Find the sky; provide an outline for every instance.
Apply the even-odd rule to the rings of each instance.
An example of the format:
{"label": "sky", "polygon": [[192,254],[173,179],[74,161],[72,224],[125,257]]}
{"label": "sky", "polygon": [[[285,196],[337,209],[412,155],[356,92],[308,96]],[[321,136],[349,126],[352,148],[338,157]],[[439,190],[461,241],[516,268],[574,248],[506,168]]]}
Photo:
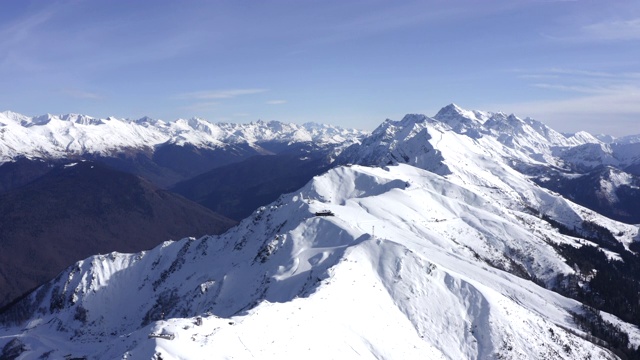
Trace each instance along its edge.
{"label": "sky", "polygon": [[0,1],[0,111],[9,110],[28,115],[79,113],[99,117],[139,118],[145,116],[167,120],[197,116],[213,122],[251,122],[259,119],[301,123],[310,121],[371,130],[388,118],[398,120],[408,113],[432,115],[451,102],[467,109],[504,112],[537,119],[562,132],[586,131],[620,136],[640,133],[640,0],[445,0],[397,1],[306,0],[132,1],[118,0]]}

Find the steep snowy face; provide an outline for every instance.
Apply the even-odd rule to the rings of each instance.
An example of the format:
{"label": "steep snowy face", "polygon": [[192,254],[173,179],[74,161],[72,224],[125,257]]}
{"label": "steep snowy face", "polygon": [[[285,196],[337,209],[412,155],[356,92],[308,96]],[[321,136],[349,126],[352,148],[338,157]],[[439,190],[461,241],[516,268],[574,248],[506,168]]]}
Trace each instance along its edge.
{"label": "steep snowy face", "polygon": [[[361,143],[347,148],[336,161],[341,164],[354,163],[368,165],[384,166],[392,164],[405,163],[442,175],[461,186],[474,187],[480,190],[491,188],[500,196],[512,203],[523,203],[523,195],[536,198],[535,191],[528,190],[528,183],[519,172],[514,169],[514,164],[525,163],[546,164],[545,155],[550,157],[551,147],[547,141],[545,150],[539,147],[540,154],[530,147],[524,152],[521,145],[524,141],[521,136],[516,137],[513,128],[525,129],[527,124],[512,116],[508,117],[499,114],[488,117],[484,125],[476,119],[467,119],[467,124],[474,124],[475,128],[468,127],[461,133],[453,130],[450,125],[451,121],[444,122],[421,115],[408,115],[401,121],[386,121]],[[455,119],[465,114],[456,107],[450,106],[448,110],[439,112],[442,118]],[[543,203],[541,199],[528,199],[528,203]],[[510,137],[517,140],[507,142],[504,137]],[[499,128],[504,132],[497,133],[495,128]],[[468,133],[473,130],[478,136]],[[493,125],[486,128],[487,122]],[[466,123],[461,121],[454,124]]]}
{"label": "steep snowy face", "polygon": [[482,124],[490,118],[492,114],[478,111],[473,111],[465,110],[454,104],[450,104],[439,111],[433,118],[448,125],[456,132],[462,134],[466,134],[472,137],[479,137],[481,132],[483,131]]}
{"label": "steep snowy face", "polygon": [[601,143],[590,143],[566,149],[559,154],[560,157],[575,170],[582,171],[588,170],[599,166],[608,165],[619,166],[620,162],[615,156],[610,145]]}
{"label": "steep snowy face", "polygon": [[58,158],[86,154],[95,154],[106,155],[128,149],[152,149],[161,144],[170,143],[180,145],[190,144],[199,147],[211,149],[219,148],[229,145],[246,144],[253,147],[259,147],[261,142],[277,142],[292,143],[313,142],[321,146],[355,143],[365,132],[326,125],[320,126],[289,124],[274,121],[266,122],[260,121],[248,124],[214,124],[198,118],[193,118],[188,120],[180,119],[174,122],[167,122],[146,117],[135,120],[127,120],[112,118],[98,119],[83,115],[73,114],[58,116],[49,114],[32,118],[11,112],[2,112],[0,116],[0,163],[9,161],[19,156],[53,158]]}
{"label": "steep snowy face", "polygon": [[631,186],[637,188],[637,180],[631,175],[613,168],[607,168],[604,175],[601,179],[600,184],[600,188],[597,192],[598,196],[605,198],[612,203],[616,203],[620,201],[615,191],[622,186]]}
{"label": "steep snowy face", "polygon": [[[565,136],[533,119],[523,119],[502,113],[483,113],[464,110],[453,104],[443,108],[433,119],[422,115],[408,115],[401,121],[387,120],[359,144],[347,148],[337,159],[338,164],[359,164],[381,166],[399,163],[405,163],[443,175],[457,184],[478,190],[493,189],[494,195],[511,204],[525,204],[541,211],[553,208],[544,192],[530,186],[529,177],[534,177],[539,185],[547,187],[598,211],[602,211],[623,221],[629,221],[636,218],[630,202],[625,210],[617,212],[613,209],[614,203],[607,201],[601,204],[590,201],[589,197],[599,197],[594,186],[589,187],[590,193],[576,193],[567,186],[578,182],[565,180],[597,169],[603,166],[614,166],[630,174],[640,174],[640,147],[637,143],[627,144],[604,144],[589,134],[582,132]],[[613,183],[609,193],[619,193],[630,199],[637,198],[635,188]],[[545,180],[555,178],[558,184]],[[587,179],[594,182],[593,175]]]}
{"label": "steep snowy face", "polygon": [[[247,357],[274,358],[327,357],[470,359],[513,358],[614,359],[611,353],[585,339],[568,312],[579,312],[581,304],[544,289],[540,284],[552,284],[559,275],[576,273],[555,250],[554,243],[583,247],[586,241],[560,234],[544,220],[495,197],[492,189],[466,188],[436,174],[406,164],[375,169],[355,165],[335,168],[300,189],[257,211],[224,235],[168,242],[145,253],[98,255],[76,264],[2,314],[3,321],[18,325],[0,328],[0,348],[20,348],[22,358],[81,356],[92,358],[150,358],[159,353],[162,359]],[[602,223],[621,232],[620,241],[630,241],[637,233],[637,228],[608,220],[557,197],[553,206],[577,217]],[[634,344],[640,344],[640,332],[629,326]],[[627,326],[612,316],[609,321]]]}
{"label": "steep snowy face", "polygon": [[552,150],[557,147],[568,147],[588,143],[599,143],[597,139],[586,133],[579,133],[572,136],[566,136],[559,133],[540,122],[529,118],[522,119],[512,114],[508,115],[500,112],[496,113],[465,110],[454,104],[442,108],[434,117],[434,119],[448,126],[455,132],[477,139],[484,136],[489,136],[497,139],[503,144],[513,149],[533,157],[552,159]]}
{"label": "steep snowy face", "polygon": [[464,110],[453,103],[443,108],[432,118],[421,115],[408,115],[401,121],[387,120],[360,144],[354,145],[343,153],[338,159],[340,163],[353,163],[382,165],[392,163],[407,163],[442,174],[450,172],[451,161],[443,154],[446,148],[452,149],[451,156],[457,157],[456,153],[467,155],[466,151],[456,151],[455,147],[459,145],[477,154],[483,153],[516,164],[527,164],[537,166],[565,167],[565,161],[574,160],[569,156],[564,157],[560,155],[577,146],[606,146],[588,133],[578,133],[568,137],[557,132],[538,121],[528,118],[523,120],[514,115]]}
{"label": "steep snowy face", "polygon": [[344,150],[335,161],[339,164],[356,164],[382,166],[398,163],[407,163],[440,174],[445,174],[450,172],[442,162],[443,159],[439,151],[434,148],[431,142],[433,130],[430,131],[430,124],[433,124],[433,120],[423,115],[410,114],[405,116],[401,121],[386,120],[383,124],[376,128],[370,136],[365,138],[361,144],[354,144]]}

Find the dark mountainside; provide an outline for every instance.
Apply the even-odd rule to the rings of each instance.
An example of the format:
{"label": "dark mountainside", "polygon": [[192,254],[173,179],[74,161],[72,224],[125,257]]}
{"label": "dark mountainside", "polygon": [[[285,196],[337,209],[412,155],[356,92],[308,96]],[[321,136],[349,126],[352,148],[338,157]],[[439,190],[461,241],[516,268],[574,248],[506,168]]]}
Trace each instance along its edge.
{"label": "dark mountainside", "polygon": [[74,262],[98,253],[119,252],[135,252],[152,248],[165,240],[177,240],[183,237],[222,233],[236,223],[178,195],[160,189],[133,175],[114,170],[99,164],[88,162],[81,162],[76,165],[59,166],[42,177],[27,185],[0,195],[0,295],[0,306],[53,277],[60,271]]}
{"label": "dark mountainside", "polygon": [[54,160],[48,161],[40,159],[30,159],[23,157],[19,157],[14,161],[0,164],[0,194],[18,188],[31,182],[49,172],[57,164],[67,163],[67,160],[53,161]]}
{"label": "dark mountainside", "polygon": [[246,145],[236,145],[215,149],[198,148],[190,144],[182,146],[173,144],[164,144],[154,149],[149,148],[129,149],[108,155],[86,154],[63,159],[18,157],[13,161],[0,164],[0,194],[27,184],[44,175],[56,167],[70,162],[84,160],[102,164],[110,168],[139,176],[162,188],[167,188],[181,181],[187,180],[218,167],[242,161],[250,157],[262,154],[261,152]]}
{"label": "dark mountainside", "polygon": [[604,166],[578,176],[568,177],[557,171],[548,170],[543,175],[532,179],[539,185],[556,192],[577,203],[600,213],[612,219],[631,224],[640,224],[640,187],[640,177],[630,174],[625,174],[633,179],[632,184],[612,185],[612,189],[603,189],[602,183],[611,183],[611,178],[619,174],[624,174],[621,170],[611,167]]}
{"label": "dark mountainside", "polygon": [[315,176],[326,171],[329,167],[323,157],[308,158],[292,154],[255,156],[243,161],[215,169],[189,180],[177,184],[171,190],[204,206],[216,212],[235,220],[240,220],[248,216],[258,207],[269,203],[275,200],[282,194],[294,191],[302,186]]}
{"label": "dark mountainside", "polygon": [[233,145],[215,149],[199,148],[190,144],[181,145],[169,144],[164,144],[153,149],[133,149],[108,156],[85,154],[86,159],[102,163],[115,169],[140,176],[163,188],[168,188],[179,182],[189,179],[218,167],[241,161],[249,157],[261,154],[257,150],[245,144]]}

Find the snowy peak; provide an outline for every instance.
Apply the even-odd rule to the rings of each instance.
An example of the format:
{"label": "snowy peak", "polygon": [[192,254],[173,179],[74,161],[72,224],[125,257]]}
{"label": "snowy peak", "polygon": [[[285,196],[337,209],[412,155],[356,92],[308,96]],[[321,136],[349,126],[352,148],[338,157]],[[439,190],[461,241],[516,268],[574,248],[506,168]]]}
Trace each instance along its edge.
{"label": "snowy peak", "polygon": [[585,131],[580,131],[568,137],[568,139],[573,140],[578,143],[585,144],[591,143],[594,144],[603,143],[607,144],[611,142],[609,142],[601,140],[597,137]]}
{"label": "snowy peak", "polygon": [[73,122],[77,124],[88,125],[101,125],[105,123],[102,120],[94,118],[89,116],[78,114],[68,114],[60,116],[60,119],[64,121],[69,121]]}
{"label": "snowy peak", "polygon": [[89,116],[78,114],[69,114],[59,115],[47,114],[29,118],[19,114],[6,112],[8,118],[20,119],[19,124],[24,127],[39,126],[44,126],[53,121],[56,122],[69,122],[81,125],[99,125],[103,124],[103,121]]}
{"label": "snowy peak", "polygon": [[476,138],[481,136],[482,129],[482,125],[490,114],[477,111],[469,111],[461,108],[454,104],[450,104],[439,111],[434,117],[434,119],[450,126],[455,132],[468,135],[468,136]]}
{"label": "snowy peak", "polygon": [[449,128],[458,134],[462,134],[474,139],[478,139],[484,136],[488,136],[497,139],[504,145],[517,150],[525,150],[531,156],[549,158],[553,147],[562,147],[573,146],[587,142],[600,142],[592,136],[585,136],[568,138],[540,122],[530,118],[522,119],[513,114],[486,112],[465,110],[454,104],[450,104],[439,111],[433,119]]}
{"label": "snowy peak", "polygon": [[214,149],[240,144],[258,148],[262,142],[302,143],[314,142],[317,146],[330,147],[357,142],[366,132],[327,125],[306,127],[305,125],[289,124],[276,121],[265,122],[259,121],[248,124],[211,123],[200,118],[182,119],[172,122],[167,122],[146,117],[135,120],[119,119],[115,118],[99,119],[84,115],[72,114],[58,116],[49,114],[32,118],[7,111],[0,114],[0,123],[4,130],[0,135],[0,163],[12,160],[19,156],[53,158],[60,158],[88,154],[108,155],[115,152],[138,148],[151,149],[166,143],[181,145],[189,144],[199,148]]}
{"label": "snowy peak", "polygon": [[519,163],[547,164],[559,167],[561,160],[555,156],[558,148],[571,147],[580,140],[570,140],[539,122],[528,118],[523,120],[512,114],[496,113],[486,113],[464,110],[456,105],[452,104],[442,109],[434,118],[416,114],[409,114],[399,121],[387,120],[377,128],[359,145],[354,145],[347,149],[339,159],[342,164],[351,163],[374,165],[384,165],[398,163],[406,163],[441,174],[447,174],[459,158],[491,157],[497,159],[511,159]]}
{"label": "snowy peak", "polygon": [[409,114],[400,121],[387,120],[377,128],[359,144],[355,144],[345,149],[335,161],[339,164],[354,164],[383,166],[400,163],[406,163],[440,174],[445,174],[449,172],[443,163],[441,154],[431,144],[433,130],[434,120],[423,115]]}
{"label": "snowy peak", "polygon": [[484,112],[475,110],[466,110],[453,103],[442,108],[433,118],[445,122],[451,122],[455,123],[459,121],[469,120],[481,123],[484,123],[491,114],[491,113]]}
{"label": "snowy peak", "polygon": [[548,127],[541,122],[530,118],[522,119],[513,114],[508,114],[501,112],[486,112],[474,110],[466,110],[454,104],[450,104],[439,111],[433,118],[434,119],[451,127],[452,130],[460,134],[464,134],[474,138],[478,138],[484,135],[491,135],[497,138],[501,137],[505,139],[512,137],[522,137],[532,139],[537,138],[534,142],[549,142],[548,146],[573,146],[586,143],[596,143],[600,141],[593,136],[585,132],[580,132],[571,136],[566,136]]}
{"label": "snowy peak", "polygon": [[[640,143],[607,145],[584,131],[566,136],[531,118],[522,119],[512,114],[491,113],[482,124],[459,107],[451,105],[441,111],[439,117],[447,122],[417,114],[406,115],[401,121],[387,120],[360,143],[347,148],[337,159],[339,164],[356,164],[382,166],[404,163],[442,175],[458,184],[472,188],[476,186],[495,189],[495,194],[510,204],[522,203],[522,191],[529,186],[522,176],[535,178],[538,183],[571,198],[573,193],[581,204],[604,212],[600,204],[584,200],[589,198],[573,192],[569,185],[574,183],[563,178],[564,174],[569,177],[588,173],[603,166],[614,166],[636,176],[640,173]],[[556,205],[546,203],[546,196],[536,190],[530,206],[544,213]],[[635,192],[623,182],[605,180],[610,194],[618,190]],[[610,215],[622,221],[627,221],[631,216]],[[596,187],[590,186],[592,198],[600,195],[593,193]],[[557,183],[546,181],[551,178],[557,179]],[[456,125],[455,130],[449,123]]]}
{"label": "snowy peak", "polygon": [[[159,123],[163,123],[164,126],[164,122],[161,120],[154,119],[147,116],[144,116],[141,118],[130,121],[139,125],[146,126],[151,126]],[[118,119],[113,117],[110,117],[105,120],[109,121],[118,121]]]}
{"label": "snowy peak", "polygon": [[308,122],[302,125],[305,130],[309,133],[313,141],[323,143],[348,143],[353,139],[360,139],[365,134],[361,131],[353,129],[348,129],[325,124],[321,124]]}
{"label": "snowy peak", "polygon": [[490,130],[503,134],[516,135],[521,135],[525,133],[525,129],[524,129],[527,124],[524,123],[524,121],[513,114],[508,115],[501,112],[499,112],[492,115],[485,123],[485,127]]}

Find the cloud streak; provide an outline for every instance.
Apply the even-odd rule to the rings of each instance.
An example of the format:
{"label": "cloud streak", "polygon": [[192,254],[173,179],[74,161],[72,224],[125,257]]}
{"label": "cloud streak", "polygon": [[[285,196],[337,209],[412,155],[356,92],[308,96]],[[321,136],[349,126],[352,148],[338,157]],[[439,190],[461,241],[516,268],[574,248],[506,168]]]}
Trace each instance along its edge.
{"label": "cloud streak", "polygon": [[[582,91],[583,95],[564,99],[555,99],[503,104],[493,107],[505,111],[515,113],[521,116],[530,116],[542,121],[559,130],[564,131],[586,130],[595,133],[603,133],[618,136],[640,132],[640,87],[636,86],[594,90],[588,93]],[[608,121],[616,118],[615,122]]]}
{"label": "cloud streak", "polygon": [[219,106],[219,102],[211,101],[207,101],[209,102],[199,102],[188,105],[181,107],[181,109],[194,112],[199,112],[210,111],[215,109]]}
{"label": "cloud streak", "polygon": [[32,37],[34,31],[41,25],[46,23],[52,19],[54,12],[52,8],[51,7],[23,18],[18,19],[4,27],[0,28],[0,47],[5,49],[9,46],[18,44],[28,40],[28,38]]}
{"label": "cloud streak", "polygon": [[268,91],[267,89],[253,88],[247,89],[237,89],[215,90],[210,90],[193,92],[181,94],[176,97],[182,99],[211,100],[212,99],[230,99],[235,98],[240,96],[256,94],[262,93]]}
{"label": "cloud streak", "polygon": [[534,87],[542,91],[537,100],[503,103],[489,108],[515,113],[521,116],[531,116],[548,124],[552,127],[562,131],[586,130],[595,133],[604,133],[617,136],[626,135],[630,132],[640,132],[640,85],[638,81],[640,73],[634,72],[626,72],[596,71],[581,69],[559,68],[550,68],[536,71],[526,71],[518,70],[516,77],[526,82],[528,86]]}
{"label": "cloud streak", "polygon": [[611,19],[583,24],[575,24],[567,26],[562,30],[562,35],[557,30],[554,34],[544,33],[540,34],[547,39],[564,42],[577,43],[607,43],[636,41],[640,40],[640,16],[623,20],[617,19]]}
{"label": "cloud streak", "polygon": [[79,99],[84,99],[99,100],[105,98],[101,95],[93,92],[91,92],[75,89],[66,89],[62,91],[62,92],[67,95],[74,98]]}
{"label": "cloud streak", "polygon": [[588,25],[582,28],[582,32],[588,40],[589,39],[599,41],[617,41],[640,40],[640,18],[635,18],[635,19],[601,22]]}
{"label": "cloud streak", "polygon": [[552,68],[539,71],[526,72],[526,74],[518,75],[517,78],[527,81],[536,81],[528,84],[539,89],[557,90],[565,92],[585,94],[608,94],[621,93],[636,90],[640,77],[640,73],[634,72],[620,72],[620,73],[601,71],[595,71],[576,69]]}
{"label": "cloud streak", "polygon": [[285,100],[269,100],[271,101],[267,101],[266,104],[271,105],[281,105],[287,103],[287,101]]}

